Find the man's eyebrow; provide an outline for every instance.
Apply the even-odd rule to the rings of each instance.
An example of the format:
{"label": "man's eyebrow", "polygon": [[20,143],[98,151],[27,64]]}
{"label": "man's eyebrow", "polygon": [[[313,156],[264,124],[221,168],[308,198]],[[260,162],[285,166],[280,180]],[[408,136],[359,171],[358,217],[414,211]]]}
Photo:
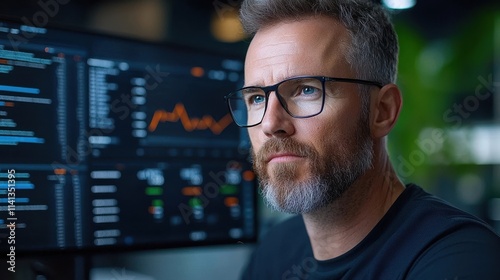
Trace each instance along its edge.
{"label": "man's eyebrow", "polygon": [[252,84],[248,84],[245,82],[244,82],[242,87],[244,88],[247,87],[265,87],[265,85],[261,84],[262,83]]}
{"label": "man's eyebrow", "polygon": [[[289,79],[307,77],[312,77],[321,76],[323,75],[317,74],[312,74],[308,75],[308,74],[299,75],[293,74],[295,75],[289,75],[285,76],[276,83],[278,83]],[[247,85],[244,81],[243,87],[265,87],[270,85],[263,85],[259,83],[260,84],[251,85]]]}
{"label": "man's eyebrow", "polygon": [[249,88],[245,88],[241,91],[244,93],[249,93],[261,91],[258,87],[252,86]]}

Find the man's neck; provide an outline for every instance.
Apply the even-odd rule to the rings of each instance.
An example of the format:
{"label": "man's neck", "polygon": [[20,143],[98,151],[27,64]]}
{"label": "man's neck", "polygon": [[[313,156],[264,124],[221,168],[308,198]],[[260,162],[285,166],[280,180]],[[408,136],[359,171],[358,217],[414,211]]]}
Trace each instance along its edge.
{"label": "man's neck", "polygon": [[345,253],[354,247],[363,240],[382,218],[398,197],[403,191],[405,187],[398,179],[388,160],[386,154],[375,166],[360,178],[345,192],[341,198],[329,205],[315,212],[311,213],[303,214],[303,217],[310,240],[315,258],[319,260],[325,260],[337,257]]}

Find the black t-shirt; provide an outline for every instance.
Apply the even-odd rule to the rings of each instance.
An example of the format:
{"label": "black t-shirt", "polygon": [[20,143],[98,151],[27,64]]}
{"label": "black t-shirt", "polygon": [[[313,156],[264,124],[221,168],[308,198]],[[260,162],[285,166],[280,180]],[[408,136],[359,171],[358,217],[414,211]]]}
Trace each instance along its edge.
{"label": "black t-shirt", "polygon": [[274,227],[260,243],[244,272],[242,279],[266,280],[271,279],[295,280],[302,279],[312,280],[321,279],[414,279],[425,280],[500,279],[500,237],[486,223],[471,215],[451,206],[442,200],[425,192],[418,186],[410,184],[398,198],[382,219],[362,241],[352,249],[339,257],[324,261],[315,260],[302,217],[296,216]]}

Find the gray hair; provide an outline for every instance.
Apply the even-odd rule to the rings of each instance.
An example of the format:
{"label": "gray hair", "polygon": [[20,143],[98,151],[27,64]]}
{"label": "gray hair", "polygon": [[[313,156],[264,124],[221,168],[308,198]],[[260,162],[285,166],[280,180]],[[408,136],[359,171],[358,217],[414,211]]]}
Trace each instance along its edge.
{"label": "gray hair", "polygon": [[337,20],[348,30],[351,37],[351,45],[346,56],[347,61],[359,76],[357,78],[376,81],[383,84],[395,83],[397,74],[398,50],[397,36],[386,12],[381,6],[369,1],[359,0],[246,0],[241,4],[240,17],[244,29],[248,34],[253,35],[261,28],[286,20],[299,20],[306,17],[318,15],[324,15],[329,16]]}

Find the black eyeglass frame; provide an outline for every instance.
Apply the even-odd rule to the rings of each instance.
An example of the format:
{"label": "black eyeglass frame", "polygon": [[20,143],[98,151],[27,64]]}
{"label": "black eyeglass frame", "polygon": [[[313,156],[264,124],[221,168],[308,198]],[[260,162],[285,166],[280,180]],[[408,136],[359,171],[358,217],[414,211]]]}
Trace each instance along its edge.
{"label": "black eyeglass frame", "polygon": [[[324,107],[326,90],[325,92],[325,81],[342,82],[360,84],[379,87],[377,88],[382,88],[384,85],[378,82],[359,79],[347,78],[342,78],[319,76],[295,76],[297,77],[292,77],[279,82],[273,85],[261,87],[259,86],[249,86],[241,88],[230,93],[224,97],[230,113],[233,120],[239,127],[247,127],[245,128],[256,126],[262,123],[262,121],[267,111],[268,102],[270,93],[274,91],[278,100],[283,108],[291,117],[296,118],[308,118],[313,117],[322,113]],[[278,87],[282,84],[291,80],[295,80],[298,79],[316,79],[322,82],[322,94],[323,92],[321,108],[318,113],[313,114],[305,116],[296,116],[290,112],[287,108],[286,103],[281,96],[278,91]],[[230,101],[231,97],[238,92],[247,89],[252,89],[250,88],[258,89],[262,90],[265,95],[265,105],[263,114],[261,120],[255,124],[249,125],[242,125],[238,124],[231,108]]]}

